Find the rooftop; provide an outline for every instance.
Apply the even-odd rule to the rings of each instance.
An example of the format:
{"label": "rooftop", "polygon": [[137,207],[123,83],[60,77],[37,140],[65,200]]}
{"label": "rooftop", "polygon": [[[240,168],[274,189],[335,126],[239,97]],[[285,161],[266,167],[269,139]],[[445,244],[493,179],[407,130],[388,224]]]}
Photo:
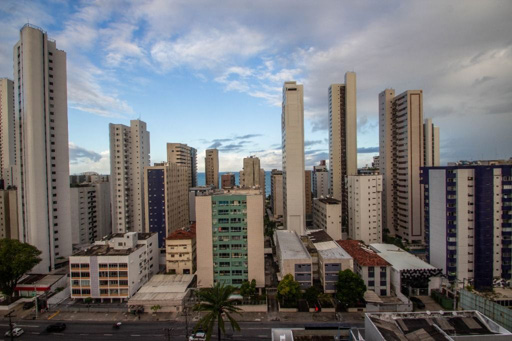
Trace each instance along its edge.
{"label": "rooftop", "polygon": [[312,241],[310,242],[317,243],[322,242],[333,241],[333,240],[328,234],[325,230],[319,229],[315,229],[317,230],[308,230],[306,231],[308,238]]}
{"label": "rooftop", "polygon": [[19,283],[18,281],[17,287],[20,286],[28,285],[33,286],[51,286],[63,277],[63,275],[53,275],[35,274],[31,274],[22,279]]}
{"label": "rooftop", "polygon": [[390,266],[390,264],[376,253],[361,242],[356,240],[338,240],[337,243],[349,254],[353,257],[354,261],[361,266]]}
{"label": "rooftop", "polygon": [[282,259],[311,259],[311,257],[304,246],[302,242],[296,233],[292,231],[286,230],[277,230],[275,233],[281,254]]}
{"label": "rooftop", "polygon": [[196,225],[195,223],[189,226],[189,227],[176,230],[169,235],[166,239],[169,240],[179,240],[194,239],[196,236]]}
{"label": "rooftop", "polygon": [[400,271],[405,270],[410,270],[425,269],[436,270],[436,268],[417,257],[406,251],[392,244],[374,243],[376,244],[370,244],[370,248],[378,253],[377,254],[393,266],[396,270]]}
{"label": "rooftop", "polygon": [[[437,340],[441,341],[448,340],[455,340],[463,336],[471,336],[476,340],[480,340],[486,338],[492,339],[499,335],[508,335],[512,336],[512,334],[502,327],[498,325],[484,315],[476,311],[438,312],[428,312],[406,313],[367,313],[366,317],[380,333],[385,340]],[[367,336],[369,332],[366,328]]]}
{"label": "rooftop", "polygon": [[157,301],[167,305],[176,303],[181,304],[182,300],[188,293],[196,275],[191,274],[185,275],[173,275],[159,274],[153,276],[129,301],[129,305],[139,305]]}
{"label": "rooftop", "polygon": [[119,249],[115,249],[106,245],[96,244],[89,247],[79,251],[75,252],[72,256],[125,256],[129,255],[143,245],[138,244],[133,248]]}
{"label": "rooftop", "polygon": [[338,200],[333,198],[321,198],[317,200],[325,204],[329,204],[332,205],[337,204],[335,205],[341,204],[341,201]]}

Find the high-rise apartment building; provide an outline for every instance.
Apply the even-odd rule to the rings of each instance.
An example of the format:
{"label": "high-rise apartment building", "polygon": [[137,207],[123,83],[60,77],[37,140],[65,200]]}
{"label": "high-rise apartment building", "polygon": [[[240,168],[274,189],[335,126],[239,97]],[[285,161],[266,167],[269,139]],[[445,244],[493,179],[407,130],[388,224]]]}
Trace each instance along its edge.
{"label": "high-rise apartment building", "polygon": [[351,239],[363,241],[365,244],[378,243],[382,243],[382,220],[381,215],[382,179],[382,175],[358,175],[348,177],[348,206],[349,214],[348,237]]}
{"label": "high-rise apartment building", "polygon": [[332,198],[315,198],[313,201],[313,223],[314,229],[319,229],[323,230],[334,240],[338,240],[345,239],[342,234],[341,217],[341,203],[339,200]]}
{"label": "high-rise apartment building", "polygon": [[17,191],[14,188],[9,190],[0,190],[0,239],[6,238],[9,239],[15,239],[20,240],[18,221]]}
{"label": "high-rise apartment building", "polygon": [[424,166],[440,166],[440,131],[439,127],[434,126],[431,118],[425,120],[424,125]]}
{"label": "high-rise apartment building", "polygon": [[260,186],[260,159],[254,156],[252,156],[243,159],[243,169],[240,173],[240,186],[243,187],[251,188],[256,186]]}
{"label": "high-rise apartment building", "polygon": [[110,152],[112,216],[113,232],[117,233],[132,232],[143,232],[145,222],[144,201],[144,167],[150,166],[150,134],[146,127],[146,123],[140,120],[130,120],[130,127],[120,124],[109,124],[110,136]]}
{"label": "high-rise apartment building", "polygon": [[275,169],[273,169],[271,173],[271,199],[270,203],[274,217],[274,218],[283,217],[283,180],[282,171]]}
{"label": "high-rise apartment building", "polygon": [[70,206],[71,218],[72,240],[73,244],[91,244],[107,235],[112,233],[110,202],[111,198],[109,181],[99,182],[82,183],[81,185],[72,185],[70,189]]}
{"label": "high-rise apartment building", "polygon": [[425,237],[429,262],[436,267],[441,269],[450,281],[459,280],[471,284],[478,289],[492,289],[494,279],[502,279],[509,282],[512,278],[512,165],[472,166],[424,167],[421,171],[421,185],[423,189],[423,197]]}
{"label": "high-rise apartment building", "polygon": [[54,270],[57,258],[70,256],[72,252],[71,234],[69,173],[68,121],[67,116],[67,86],[66,53],[57,49],[55,41],[48,38],[46,32],[27,23],[20,31],[20,40],[14,45],[14,76],[16,127],[16,184],[18,195],[18,208],[20,239],[36,247],[43,253],[39,256],[42,260],[32,271],[44,273]]}
{"label": "high-rise apartment building", "polygon": [[348,225],[348,199],[346,185],[347,176],[353,175],[357,175],[357,119],[356,96],[356,74],[348,71],[345,75],[345,84],[332,84],[329,88],[329,151],[330,185],[332,197],[341,201],[342,225],[345,231]]}
{"label": "high-rise apartment building", "polygon": [[259,190],[249,189],[228,190],[223,193],[196,197],[196,213],[197,277],[197,286],[201,288],[210,287],[219,282],[228,285],[239,286],[245,281],[256,280],[257,287],[265,287],[264,253],[263,217],[262,198]]}
{"label": "high-rise apartment building", "polygon": [[304,128],[303,85],[298,84],[294,81],[284,82],[283,91],[282,114],[282,148],[283,180],[283,209],[284,225],[286,229],[294,231],[299,235],[304,235],[306,224],[305,184]]}
{"label": "high-rise apartment building", "polygon": [[329,194],[329,173],[326,164],[326,160],[321,160],[319,165],[313,167],[312,182],[312,190],[314,198],[326,198]]}
{"label": "high-rise apartment building", "polygon": [[4,188],[15,185],[14,178],[16,160],[16,132],[14,98],[14,83],[12,80],[5,78],[0,78],[0,179],[4,181]]}
{"label": "high-rise apartment building", "polygon": [[189,188],[197,186],[197,151],[196,149],[185,144],[177,143],[167,143],[167,162],[174,163],[183,166],[187,168],[189,174],[189,178],[188,185]]}
{"label": "high-rise apartment building", "polygon": [[205,176],[206,186],[214,186],[217,190],[219,187],[219,155],[217,149],[206,149],[205,166]]}
{"label": "high-rise apartment building", "polygon": [[221,183],[222,189],[231,188],[235,187],[236,185],[236,183],[235,174],[231,173],[226,173],[221,175]]}
{"label": "high-rise apartment building", "polygon": [[313,219],[312,215],[313,211],[313,207],[312,209],[313,204],[312,199],[313,201],[312,188],[312,171],[306,169],[305,174],[305,194],[304,192],[305,197],[306,217],[307,220],[309,221]]}
{"label": "high-rise apartment building", "polygon": [[[423,90],[409,90],[395,96],[395,90],[387,89],[379,94],[379,129],[380,173],[383,177],[382,213],[384,230],[392,236],[396,236],[411,244],[422,244],[424,233],[422,228],[423,210],[421,203],[420,174],[420,167],[424,166],[425,158],[425,146],[423,116]],[[431,150],[439,150],[432,146]]]}
{"label": "high-rise apartment building", "polygon": [[185,166],[181,166],[175,163],[158,163],[153,166],[145,167],[144,176],[145,216],[146,214],[145,232],[154,232],[158,233],[159,248],[165,247],[165,238],[174,231],[189,225],[189,193],[188,189],[189,179],[189,169]]}

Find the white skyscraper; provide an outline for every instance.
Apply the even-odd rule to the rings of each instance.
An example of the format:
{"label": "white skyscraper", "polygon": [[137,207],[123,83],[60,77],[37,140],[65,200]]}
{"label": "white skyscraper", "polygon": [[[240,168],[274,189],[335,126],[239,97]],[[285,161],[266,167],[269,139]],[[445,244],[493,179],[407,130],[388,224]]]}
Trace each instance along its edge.
{"label": "white skyscraper", "polygon": [[69,165],[66,53],[56,48],[56,42],[48,38],[43,30],[27,24],[20,30],[20,40],[14,47],[14,80],[16,121],[17,125],[16,138],[18,208],[20,231],[20,239],[32,244],[42,252],[41,257],[42,261],[32,271],[37,272],[47,272],[54,269],[58,257],[68,257],[72,253],[70,210]]}
{"label": "white skyscraper", "polygon": [[146,123],[140,120],[130,120],[130,127],[120,124],[110,124],[110,148],[111,182],[112,228],[113,232],[123,233],[126,232],[143,232],[145,223],[144,196],[144,167],[150,165],[150,134],[146,128]]}
{"label": "white skyscraper", "polygon": [[16,163],[16,128],[15,121],[14,98],[14,83],[12,80],[5,78],[1,78],[0,81],[0,179],[4,180],[4,188],[14,184],[13,173],[15,172],[14,167]]}
{"label": "white skyscraper", "polygon": [[283,197],[284,201],[283,208],[284,226],[289,230],[293,230],[299,235],[305,234],[305,168],[304,145],[304,117],[303,94],[303,85],[298,84],[294,81],[289,82],[285,82],[283,89],[282,116],[282,152],[283,174]]}

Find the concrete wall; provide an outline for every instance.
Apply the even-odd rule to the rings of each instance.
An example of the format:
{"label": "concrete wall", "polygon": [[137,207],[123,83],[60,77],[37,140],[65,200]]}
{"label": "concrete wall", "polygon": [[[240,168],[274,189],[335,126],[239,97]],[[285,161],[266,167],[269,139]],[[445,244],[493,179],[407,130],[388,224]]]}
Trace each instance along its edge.
{"label": "concrete wall", "polygon": [[263,210],[263,203],[261,195],[252,195],[247,197],[247,235],[248,257],[248,278],[250,282],[254,278],[256,281],[257,287],[265,287],[265,270],[264,247],[264,241]]}
{"label": "concrete wall", "polygon": [[196,199],[196,233],[197,267],[197,285],[199,288],[212,287],[214,278],[213,271],[213,266],[212,221],[212,203],[211,196],[198,196]]}

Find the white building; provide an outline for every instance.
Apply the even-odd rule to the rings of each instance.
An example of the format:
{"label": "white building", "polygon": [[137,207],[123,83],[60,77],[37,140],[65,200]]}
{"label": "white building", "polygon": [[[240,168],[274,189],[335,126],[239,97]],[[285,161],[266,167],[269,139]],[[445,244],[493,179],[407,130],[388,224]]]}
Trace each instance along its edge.
{"label": "white building", "polygon": [[114,301],[114,300],[125,301],[132,296],[154,275],[158,272],[159,255],[157,233],[143,233],[129,232],[110,235],[102,241],[98,241],[92,246],[74,254],[69,258],[70,274],[71,298],[76,299],[82,299],[89,298]]}
{"label": "white building", "polygon": [[382,188],[382,176],[378,175],[358,175],[358,176],[348,176],[348,197],[349,221],[348,238],[363,241],[365,244],[378,243],[382,242],[381,204]]}
{"label": "white building", "polygon": [[342,235],[341,212],[341,203],[339,200],[331,198],[323,198],[319,199],[313,199],[313,224],[315,229],[321,229],[325,231],[331,238],[335,240],[339,240],[344,239]]}
{"label": "white building", "polygon": [[282,123],[282,154],[283,176],[283,209],[284,225],[286,229],[293,231],[300,235],[305,234],[306,218],[305,187],[305,174],[304,137],[304,116],[303,93],[303,86],[293,81],[284,83],[283,90],[282,115],[281,119]]}
{"label": "white building", "polygon": [[357,175],[357,133],[356,74],[348,71],[345,75],[345,84],[332,84],[329,88],[329,153],[330,185],[332,197],[341,201],[342,226],[346,230],[348,223],[348,198],[346,190],[346,177],[352,175]]}
{"label": "white building", "polygon": [[143,232],[145,222],[144,197],[144,167],[150,165],[150,133],[147,131],[145,122],[138,120],[130,120],[130,127],[120,124],[110,124],[110,154],[111,184],[111,196],[113,232],[123,233],[131,231],[136,232]]}
{"label": "white building", "polygon": [[276,254],[278,261],[279,270],[278,279],[281,280],[288,274],[292,274],[296,281],[300,283],[302,289],[305,289],[309,287],[313,284],[313,269],[312,258],[303,244],[301,240],[295,231],[285,230],[276,230],[274,234],[274,239],[276,247]]}
{"label": "white building", "polygon": [[170,274],[194,274],[196,270],[196,226],[194,224],[189,227],[177,230],[170,234],[165,241],[166,263],[166,272]]}
{"label": "white building", "polygon": [[326,198],[329,194],[329,173],[326,165],[325,160],[322,160],[318,166],[314,166],[313,169],[312,181],[313,195],[314,198]]}
{"label": "white building", "polygon": [[46,32],[27,23],[20,31],[20,41],[14,45],[14,76],[16,124],[16,157],[17,167],[16,184],[18,195],[18,210],[20,235],[24,241],[38,248],[41,252],[41,261],[32,271],[39,273],[46,273],[54,269],[57,258],[72,255],[72,242],[70,212],[68,125],[67,112],[67,86],[66,53],[57,49],[55,41],[48,38]]}
{"label": "white building", "polygon": [[12,80],[5,78],[0,78],[0,151],[0,177],[4,182],[4,189],[15,184],[13,176],[14,176],[16,161],[16,130],[17,132],[15,121],[16,119],[14,101],[14,83]]}
{"label": "white building", "polygon": [[91,183],[78,186],[71,186],[70,191],[71,225],[72,233],[72,240],[73,244],[88,244],[101,239],[112,232],[110,204],[110,182],[99,182],[97,183]]}

